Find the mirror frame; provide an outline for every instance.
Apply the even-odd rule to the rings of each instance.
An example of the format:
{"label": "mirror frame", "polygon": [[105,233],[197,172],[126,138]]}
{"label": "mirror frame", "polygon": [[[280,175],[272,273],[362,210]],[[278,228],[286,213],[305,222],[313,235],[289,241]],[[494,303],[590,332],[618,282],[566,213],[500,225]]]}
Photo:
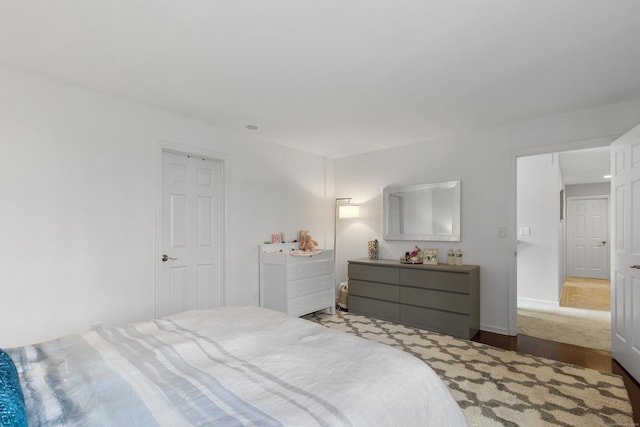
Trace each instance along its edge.
{"label": "mirror frame", "polygon": [[[461,181],[458,180],[440,182],[399,186],[390,185],[383,188],[383,236],[384,240],[399,240],[422,241],[448,241],[455,242],[460,241],[461,237],[460,229],[461,207]],[[431,191],[439,189],[448,189],[451,188],[454,190],[454,202],[456,202],[453,210],[452,227],[452,234],[417,234],[397,233],[393,234],[389,233],[389,201],[390,195],[400,192],[425,191]]]}

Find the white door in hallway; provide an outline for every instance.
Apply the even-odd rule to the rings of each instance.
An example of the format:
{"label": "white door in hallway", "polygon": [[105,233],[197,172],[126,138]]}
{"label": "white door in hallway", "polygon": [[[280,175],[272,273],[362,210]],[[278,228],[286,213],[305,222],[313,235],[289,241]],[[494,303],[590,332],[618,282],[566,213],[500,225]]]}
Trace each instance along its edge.
{"label": "white door in hallway", "polygon": [[163,151],[162,170],[162,202],[161,261],[160,276],[156,293],[156,316],[164,316],[189,309],[219,307],[222,303],[222,226],[223,210],[222,195],[223,169],[221,161],[206,159]]}
{"label": "white door in hallway", "polygon": [[611,283],[612,325],[612,355],[635,379],[640,381],[640,126],[637,126],[612,144],[612,182],[611,186],[612,204],[612,277]]}
{"label": "white door in hallway", "polygon": [[602,279],[609,279],[610,275],[609,260],[609,207],[608,198],[568,198],[567,205],[567,247],[568,251],[567,262],[567,276]]}

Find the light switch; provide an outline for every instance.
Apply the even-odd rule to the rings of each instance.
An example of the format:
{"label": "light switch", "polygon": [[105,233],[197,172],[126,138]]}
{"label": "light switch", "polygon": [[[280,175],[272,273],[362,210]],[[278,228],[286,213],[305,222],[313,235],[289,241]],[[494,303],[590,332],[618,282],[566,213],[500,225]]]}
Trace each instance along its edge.
{"label": "light switch", "polygon": [[530,235],[530,227],[526,226],[524,226],[519,228],[519,234],[522,235]]}
{"label": "light switch", "polygon": [[498,237],[501,238],[506,238],[507,236],[507,227],[505,226],[499,226],[498,229]]}

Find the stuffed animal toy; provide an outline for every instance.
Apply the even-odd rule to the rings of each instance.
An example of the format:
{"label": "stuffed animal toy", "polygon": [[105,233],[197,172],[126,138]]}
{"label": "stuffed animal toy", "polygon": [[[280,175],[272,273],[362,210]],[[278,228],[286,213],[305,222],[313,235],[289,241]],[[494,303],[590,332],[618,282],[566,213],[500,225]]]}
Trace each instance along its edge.
{"label": "stuffed animal toy", "polygon": [[300,249],[306,251],[304,252],[308,252],[315,251],[318,245],[318,242],[312,238],[312,237],[308,231],[302,231],[301,233],[300,244]]}

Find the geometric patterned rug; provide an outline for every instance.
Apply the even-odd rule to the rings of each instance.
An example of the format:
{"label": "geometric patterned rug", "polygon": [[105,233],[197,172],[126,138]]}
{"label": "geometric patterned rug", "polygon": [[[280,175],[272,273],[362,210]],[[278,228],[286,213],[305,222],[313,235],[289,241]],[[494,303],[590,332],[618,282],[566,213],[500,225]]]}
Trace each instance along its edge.
{"label": "geometric patterned rug", "polygon": [[317,312],[303,318],[365,338],[400,348],[425,361],[443,380],[462,409],[470,426],[633,426],[632,411],[627,391],[620,376],[493,347],[487,345],[346,312],[338,312],[334,315]]}

